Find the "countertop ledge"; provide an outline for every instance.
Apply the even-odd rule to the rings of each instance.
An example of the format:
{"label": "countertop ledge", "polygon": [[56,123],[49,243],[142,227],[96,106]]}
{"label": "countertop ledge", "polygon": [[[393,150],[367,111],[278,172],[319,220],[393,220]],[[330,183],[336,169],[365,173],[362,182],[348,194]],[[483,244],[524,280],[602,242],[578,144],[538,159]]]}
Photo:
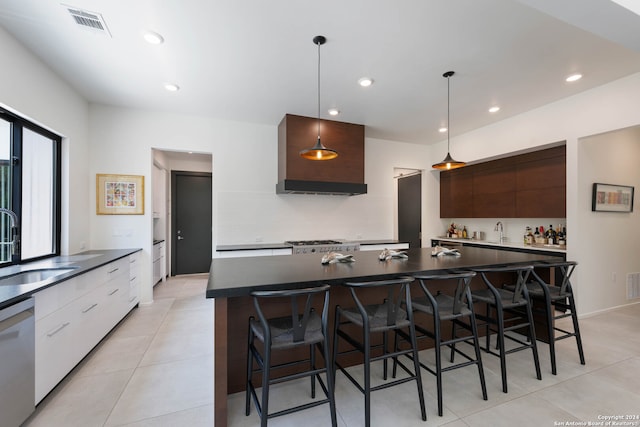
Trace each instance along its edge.
{"label": "countertop ledge", "polygon": [[[263,243],[245,244],[223,245],[216,245],[216,251],[228,251],[251,250],[274,249],[289,249],[293,247],[292,245],[282,242],[277,243]],[[382,239],[378,240],[344,240],[343,243],[357,243],[361,245],[377,245],[390,244],[407,243],[401,241],[389,239]]]}
{"label": "countertop ledge", "polygon": [[430,240],[436,240],[452,242],[457,242],[470,245],[491,247],[495,248],[516,249],[521,250],[540,251],[564,253],[567,252],[566,246],[554,245],[544,245],[538,244],[530,245],[526,245],[522,242],[511,242],[507,241],[502,243],[492,242],[492,241],[458,238],[435,237]]}
{"label": "countertop ledge", "polygon": [[17,285],[0,285],[0,309],[11,305],[27,298],[39,291],[95,269],[139,251],[143,249],[134,247],[133,249],[124,249],[92,250],[70,255],[53,257],[43,260],[36,261],[0,268],[0,280],[4,277],[31,270],[72,267],[72,271],[53,278],[42,281],[29,284]]}

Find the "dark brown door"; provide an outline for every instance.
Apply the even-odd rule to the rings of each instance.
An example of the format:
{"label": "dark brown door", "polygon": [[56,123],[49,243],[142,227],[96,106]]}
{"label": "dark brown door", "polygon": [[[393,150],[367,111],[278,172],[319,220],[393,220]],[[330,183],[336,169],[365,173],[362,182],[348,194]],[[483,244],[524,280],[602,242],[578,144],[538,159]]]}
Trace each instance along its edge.
{"label": "dark brown door", "polygon": [[212,256],[212,180],[211,173],[172,171],[171,175],[172,221],[172,275],[202,273],[209,272]]}
{"label": "dark brown door", "polygon": [[410,176],[398,178],[398,239],[402,242],[409,242],[409,248],[421,248],[421,174],[410,175]]}

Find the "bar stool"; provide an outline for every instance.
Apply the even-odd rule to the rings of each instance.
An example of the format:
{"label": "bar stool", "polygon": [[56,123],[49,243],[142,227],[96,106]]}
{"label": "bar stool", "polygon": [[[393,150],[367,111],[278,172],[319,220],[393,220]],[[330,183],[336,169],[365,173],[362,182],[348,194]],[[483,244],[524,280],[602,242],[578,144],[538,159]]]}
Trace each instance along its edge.
{"label": "bar stool", "polygon": [[[585,361],[577,315],[575,301],[570,280],[570,278],[577,265],[576,261],[553,262],[545,262],[534,263],[534,267],[554,268],[558,268],[561,273],[562,278],[559,286],[548,283],[539,276],[534,269],[532,275],[534,280],[527,283],[527,287],[529,294],[532,299],[539,300],[544,302],[544,312],[546,316],[550,355],[553,376],[557,374],[555,347],[555,341],[575,337],[581,365],[585,365]],[[554,321],[566,317],[571,317],[574,331],[572,332],[556,327]],[[556,331],[561,332],[563,335],[555,335]],[[561,314],[554,315],[556,312]]]}
{"label": "bar stool", "polygon": [[[247,367],[246,407],[245,414],[250,415],[250,402],[252,397],[261,421],[261,427],[266,427],[268,418],[284,415],[324,404],[329,403],[332,426],[337,426],[332,367],[329,351],[328,329],[327,325],[329,298],[329,285],[317,287],[291,290],[257,291],[251,293],[258,318],[250,317],[249,321]],[[315,379],[317,378],[326,398],[272,413],[268,411],[270,385],[307,377],[311,377],[311,398],[315,399]],[[291,305],[291,316],[267,319],[261,310],[260,300],[278,298],[289,297]],[[289,351],[300,346],[309,346],[310,358],[286,363],[272,365],[272,350]],[[271,371],[275,369],[294,366],[309,363],[309,369],[303,372],[272,378]],[[322,315],[320,316],[311,308],[313,296],[324,293]],[[262,387],[261,400],[259,400],[252,380],[253,374],[262,372]],[[316,367],[315,349],[317,348],[325,359],[324,367]],[[263,343],[264,354],[261,354],[255,345],[255,339]],[[299,300],[306,300],[302,310],[299,310]],[[327,384],[321,378],[320,373],[325,373]],[[259,368],[253,370],[254,359]]]}
{"label": "bar stool", "polygon": [[[443,415],[443,400],[442,373],[475,364],[478,370],[483,399],[487,401],[487,393],[478,337],[478,333],[470,289],[471,279],[476,276],[475,272],[469,271],[467,272],[446,272],[424,275],[414,275],[415,279],[419,280],[424,296],[412,299],[412,306],[415,314],[421,313],[433,317],[433,329],[429,330],[416,321],[415,329],[423,335],[418,335],[418,339],[429,337],[434,340],[434,345],[436,364],[435,370],[421,362],[420,366],[435,376],[437,380],[438,408],[439,417]],[[466,361],[442,368],[441,349],[444,345],[451,349],[450,362],[454,362],[454,352],[464,357]],[[441,286],[445,289],[451,289],[453,281],[455,285],[453,296],[443,293],[439,289],[434,296],[426,282],[437,281],[442,281]],[[459,342],[468,342],[474,346],[475,358],[454,347]],[[442,335],[442,322],[451,322],[452,328],[451,339],[443,340]],[[456,331],[457,325],[469,331],[472,335],[458,337]],[[395,359],[393,374],[395,378],[396,368]],[[397,339],[394,347],[398,349]]]}
{"label": "bar stool", "polygon": [[[336,305],[335,314],[333,352],[334,376],[338,368],[364,395],[365,403],[365,427],[370,427],[371,406],[370,397],[371,392],[384,389],[410,381],[416,381],[422,421],[427,419],[422,386],[409,284],[413,282],[413,277],[403,277],[398,279],[363,282],[349,282],[343,283],[349,290],[357,307],[345,308]],[[371,362],[380,360],[384,361],[384,377],[386,381],[386,360],[410,353],[414,363],[414,368],[413,372],[401,365],[409,376],[404,378],[386,382],[374,387],[371,386]],[[364,387],[337,362],[338,357],[347,354],[361,352],[364,356]],[[411,348],[399,351],[388,353],[386,334],[390,331],[397,331],[411,344]],[[357,293],[365,294],[367,289],[385,287],[388,295],[382,303],[364,305]],[[362,343],[348,334],[344,328],[350,324],[356,325],[362,328]],[[371,337],[372,333],[383,333],[383,345],[371,345]],[[339,337],[346,342],[354,349],[338,352]],[[383,352],[381,356],[371,357],[371,350],[382,347]],[[407,307],[406,311],[401,307],[402,303]],[[408,328],[409,334],[403,331]]]}
{"label": "bar stool", "polygon": [[[531,303],[527,289],[525,285],[530,274],[533,269],[532,265],[506,266],[472,269],[480,274],[487,289],[473,290],[471,292],[473,301],[486,304],[486,315],[475,313],[476,318],[484,322],[486,334],[486,344],[484,351],[500,358],[501,367],[502,385],[503,392],[507,393],[506,355],[529,348],[532,350],[537,379],[542,380],[537,349]],[[515,273],[516,279],[511,290],[494,286],[487,276],[488,273]],[[529,340],[526,342],[512,334],[505,333],[527,327]],[[498,346],[499,354],[492,351],[490,345],[490,332],[497,332]],[[518,347],[507,350],[505,346],[505,338],[517,343]],[[491,308],[495,309],[496,317],[491,316]],[[494,324],[498,329],[490,327]],[[509,318],[504,316],[510,314]]]}

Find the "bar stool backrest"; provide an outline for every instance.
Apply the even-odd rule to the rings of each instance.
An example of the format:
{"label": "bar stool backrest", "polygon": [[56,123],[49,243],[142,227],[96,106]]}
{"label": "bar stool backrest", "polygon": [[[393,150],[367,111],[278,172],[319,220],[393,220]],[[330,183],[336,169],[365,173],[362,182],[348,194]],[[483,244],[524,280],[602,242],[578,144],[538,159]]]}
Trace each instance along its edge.
{"label": "bar stool backrest", "polygon": [[418,279],[421,287],[431,303],[432,307],[437,307],[436,299],[426,286],[425,281],[432,280],[457,280],[455,291],[453,297],[454,298],[453,305],[452,314],[459,315],[463,307],[468,307],[468,301],[471,301],[470,288],[471,279],[476,276],[476,272],[472,271],[466,271],[464,272],[458,272],[440,273],[424,275],[415,275],[414,277]]}
{"label": "bar stool backrest", "polygon": [[516,273],[516,282],[514,285],[512,302],[516,303],[522,299],[524,291],[526,293],[526,284],[530,274],[533,270],[533,265],[511,265],[509,266],[503,266],[482,268],[474,269],[474,271],[482,273],[480,274],[485,284],[491,289],[495,291],[496,288],[487,277],[487,273],[498,272],[511,272]]}
{"label": "bar stool backrest", "polygon": [[[560,296],[565,296],[572,292],[570,278],[577,265],[577,261],[565,261],[563,262],[540,262],[535,264],[536,267],[555,268],[559,268],[562,274],[562,279],[559,292]],[[544,283],[548,285],[534,270],[532,274],[535,280]]]}
{"label": "bar stool backrest", "polygon": [[344,285],[348,287],[364,323],[368,325],[368,316],[364,306],[358,297],[356,290],[362,288],[379,287],[383,286],[387,287],[387,296],[386,300],[387,316],[387,326],[395,326],[397,322],[397,314],[401,309],[403,302],[407,307],[407,312],[411,314],[412,310],[410,290],[409,285],[414,281],[414,277],[403,277],[395,279],[364,282],[345,282]]}
{"label": "bar stool backrest", "polygon": [[[261,309],[259,300],[262,298],[275,298],[290,297],[293,340],[295,342],[302,342],[304,339],[310,314],[312,309],[311,304],[314,295],[324,292],[324,299],[321,320],[322,318],[322,328],[326,331],[329,300],[329,293],[330,285],[321,285],[323,286],[299,289],[281,290],[255,291],[250,294],[253,296],[254,305],[260,321],[263,326],[266,342],[271,344],[271,332],[266,318]],[[305,299],[304,309],[300,312],[299,301],[300,296]]]}

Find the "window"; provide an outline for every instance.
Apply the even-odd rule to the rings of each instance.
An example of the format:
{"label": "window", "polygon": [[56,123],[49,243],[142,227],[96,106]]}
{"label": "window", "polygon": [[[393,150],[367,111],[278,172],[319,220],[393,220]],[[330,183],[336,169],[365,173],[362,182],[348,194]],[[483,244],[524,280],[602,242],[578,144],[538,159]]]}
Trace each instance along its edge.
{"label": "window", "polygon": [[0,109],[0,265],[15,263],[58,255],[60,250],[60,159],[61,137],[10,113]]}

